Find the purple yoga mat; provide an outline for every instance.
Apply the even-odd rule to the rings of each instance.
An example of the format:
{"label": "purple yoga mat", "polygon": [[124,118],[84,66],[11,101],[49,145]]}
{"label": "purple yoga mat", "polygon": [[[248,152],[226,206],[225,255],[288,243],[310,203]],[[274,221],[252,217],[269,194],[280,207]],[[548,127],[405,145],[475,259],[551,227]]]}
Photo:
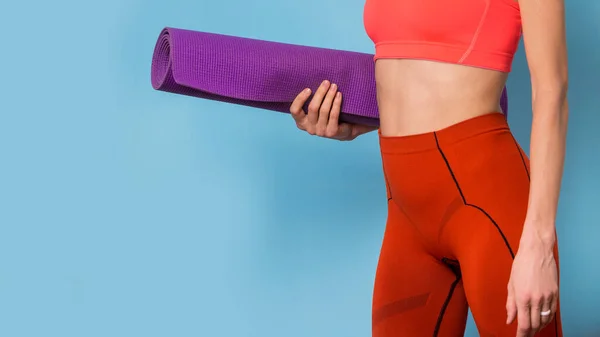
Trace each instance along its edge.
{"label": "purple yoga mat", "polygon": [[[152,58],[151,79],[153,88],[162,91],[254,107],[273,111],[288,112],[293,99],[305,88],[316,89],[323,80],[327,79],[337,84],[344,96],[340,121],[366,124],[375,126],[379,124],[374,73],[373,55],[364,53],[306,46],[173,28],[165,28],[159,35]],[[507,113],[507,96],[505,88],[502,95],[501,104],[503,111]]]}

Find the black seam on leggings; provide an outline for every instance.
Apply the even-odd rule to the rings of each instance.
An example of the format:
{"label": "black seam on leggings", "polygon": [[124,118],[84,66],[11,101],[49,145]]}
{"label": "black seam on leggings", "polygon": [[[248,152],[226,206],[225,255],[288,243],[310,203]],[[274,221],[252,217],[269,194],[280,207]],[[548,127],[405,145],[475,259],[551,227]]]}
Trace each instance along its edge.
{"label": "black seam on leggings", "polygon": [[512,258],[514,259],[515,255],[508,241],[508,240],[499,226],[496,222],[485,210],[480,207],[476,205],[470,204],[468,204],[468,203],[464,205],[475,208],[481,212],[491,221],[498,231],[502,238]]}
{"label": "black seam on leggings", "polygon": [[525,169],[526,175],[527,173],[528,180],[530,180],[530,174],[524,159],[522,151],[520,146],[514,137],[515,136],[511,134],[511,138],[512,137],[518,152],[522,161],[523,165]]}
{"label": "black seam on leggings", "polygon": [[446,157],[439,144],[438,138],[436,133],[434,131],[434,135],[436,143],[438,150],[441,155],[458,190],[465,205],[471,207],[475,208],[482,212],[493,224],[496,228],[501,236],[512,258],[514,259],[515,255],[508,241],[508,240],[499,226],[496,222],[485,210],[478,206],[467,202],[465,197],[460,186]]}
{"label": "black seam on leggings", "polygon": [[460,268],[460,264],[458,260],[451,259],[443,256],[441,260],[443,264],[444,264],[454,273],[456,277],[461,277],[462,274]]}
{"label": "black seam on leggings", "polygon": [[386,171],[384,166],[383,169],[384,178],[386,185],[387,193],[389,193],[389,196],[387,200],[389,202],[391,199],[392,201],[392,194],[391,187],[390,187]]}
{"label": "black seam on leggings", "polygon": [[458,264],[459,262],[458,260],[445,257],[443,257],[442,260],[443,263],[448,264]]}
{"label": "black seam on leggings", "polygon": [[446,310],[448,306],[453,295],[455,289],[461,279],[461,275],[457,275],[455,281],[452,283],[445,301],[441,308],[433,334],[433,337],[437,337],[439,333],[444,316]]}
{"label": "black seam on leggings", "polygon": [[434,135],[436,143],[437,148],[443,159],[453,179],[464,204],[467,204],[466,201],[465,197],[452,170],[448,161],[439,144],[439,143],[436,131],[435,133],[434,131]]}

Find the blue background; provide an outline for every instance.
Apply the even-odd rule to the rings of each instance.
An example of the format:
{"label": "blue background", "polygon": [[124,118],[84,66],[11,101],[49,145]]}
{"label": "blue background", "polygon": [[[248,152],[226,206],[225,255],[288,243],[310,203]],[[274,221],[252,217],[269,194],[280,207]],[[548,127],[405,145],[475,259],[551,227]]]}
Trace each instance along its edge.
{"label": "blue background", "polygon": [[[385,193],[375,133],[344,143],[310,137],[296,130],[289,116],[153,91],[149,81],[150,60],[156,37],[164,26],[169,26],[326,47],[373,52],[362,25],[363,0],[147,1],[135,0],[55,1],[4,2],[1,9],[0,86],[0,336],[118,337],[123,336],[288,336],[358,337],[370,335],[370,309],[373,278],[386,215]],[[564,326],[567,336],[599,336],[600,273],[598,266],[600,163],[598,156],[600,89],[599,1],[567,1],[571,80],[570,85],[571,114],[568,153],[558,227],[561,249]],[[531,117],[529,74],[521,45],[509,82],[511,125],[523,147],[528,148]],[[470,321],[467,336],[477,335]]]}

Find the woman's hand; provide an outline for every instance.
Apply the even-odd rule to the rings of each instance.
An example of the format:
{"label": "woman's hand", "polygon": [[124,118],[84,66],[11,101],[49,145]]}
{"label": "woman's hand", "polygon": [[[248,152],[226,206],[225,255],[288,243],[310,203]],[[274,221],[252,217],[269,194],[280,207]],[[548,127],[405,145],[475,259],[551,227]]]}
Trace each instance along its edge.
{"label": "woman's hand", "polygon": [[307,132],[312,135],[340,140],[352,140],[360,135],[378,129],[375,127],[355,124],[343,123],[339,123],[339,116],[341,111],[342,95],[339,91],[336,84],[332,84],[328,81],[323,81],[315,93],[308,107],[308,114],[302,109],[311,94],[311,89],[304,89],[295,99],[290,108],[291,114],[295,121],[298,128]]}
{"label": "woman's hand", "polygon": [[524,232],[518,252],[513,262],[508,288],[508,296],[506,305],[507,311],[507,324],[512,323],[517,317],[518,325],[517,337],[532,337],[540,330],[551,322],[557,310],[558,296],[558,276],[557,265],[553,252],[554,245],[553,240],[547,241],[534,234],[528,234]]}

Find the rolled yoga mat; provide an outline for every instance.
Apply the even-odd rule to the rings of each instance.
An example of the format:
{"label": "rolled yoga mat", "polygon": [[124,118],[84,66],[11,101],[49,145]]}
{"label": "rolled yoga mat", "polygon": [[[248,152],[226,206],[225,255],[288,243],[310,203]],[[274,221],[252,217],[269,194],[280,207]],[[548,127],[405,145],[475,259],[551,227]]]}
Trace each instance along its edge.
{"label": "rolled yoga mat", "polygon": [[[379,123],[375,84],[373,55],[364,53],[306,46],[173,28],[165,28],[160,33],[154,51],[151,70],[151,80],[153,88],[162,91],[259,108],[273,111],[288,112],[293,99],[305,88],[316,89],[323,80],[329,80],[338,85],[339,89],[344,95],[340,117],[341,121],[377,126]],[[507,114],[507,94],[505,88],[502,94],[501,102],[502,110]]]}

